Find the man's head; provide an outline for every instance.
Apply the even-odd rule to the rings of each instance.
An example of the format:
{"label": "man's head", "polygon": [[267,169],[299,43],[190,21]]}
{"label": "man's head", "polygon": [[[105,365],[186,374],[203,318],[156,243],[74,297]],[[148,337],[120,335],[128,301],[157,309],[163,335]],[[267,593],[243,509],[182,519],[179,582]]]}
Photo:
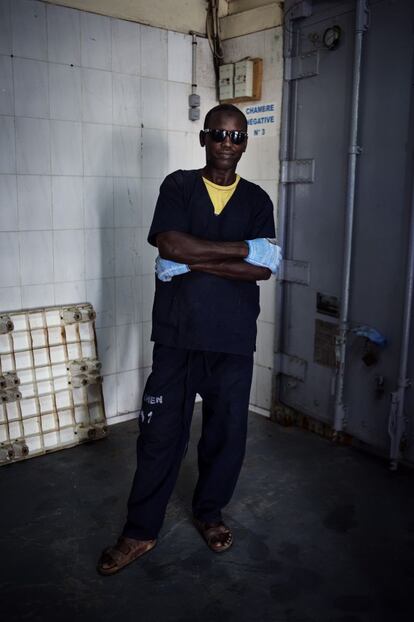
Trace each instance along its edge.
{"label": "man's head", "polygon": [[200,142],[201,146],[206,148],[206,156],[207,164],[214,168],[223,170],[236,168],[237,164],[241,157],[247,146],[247,120],[242,111],[235,106],[230,104],[221,104],[211,109],[206,115],[204,123],[204,130],[200,130]]}

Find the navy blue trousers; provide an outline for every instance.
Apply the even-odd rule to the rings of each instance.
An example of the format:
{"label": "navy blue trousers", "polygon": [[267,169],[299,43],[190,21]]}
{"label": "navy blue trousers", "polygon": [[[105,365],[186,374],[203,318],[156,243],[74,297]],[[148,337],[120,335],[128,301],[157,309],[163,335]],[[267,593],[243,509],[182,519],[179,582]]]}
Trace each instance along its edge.
{"label": "navy blue trousers", "polygon": [[153,354],[153,366],[144,391],[142,408],[139,418],[140,433],[137,442],[137,467],[128,503],[128,516],[123,531],[124,536],[140,539],[152,539],[157,537],[163,522],[167,505],[177,479],[181,462],[188,445],[191,421],[196,394],[200,394],[203,400],[202,417],[202,433],[198,445],[198,461],[199,475],[192,502],[194,516],[206,522],[221,521],[221,509],[230,501],[240,472],[245,452],[249,398],[252,377],[253,357],[232,354],[183,350],[155,344]]}

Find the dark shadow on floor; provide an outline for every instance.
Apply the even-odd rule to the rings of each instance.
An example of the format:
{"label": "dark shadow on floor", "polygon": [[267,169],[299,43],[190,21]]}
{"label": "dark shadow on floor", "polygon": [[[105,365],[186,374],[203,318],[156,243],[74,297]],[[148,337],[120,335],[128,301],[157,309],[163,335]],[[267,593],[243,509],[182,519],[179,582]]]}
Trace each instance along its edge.
{"label": "dark shadow on floor", "polygon": [[157,548],[116,576],[104,578],[95,573],[95,564],[102,548],[113,542],[123,522],[126,500],[134,469],[137,425],[135,421],[113,426],[106,440],[0,468],[1,619],[5,621],[78,622],[409,622],[412,618],[412,591],[414,587],[414,472],[403,470],[390,475],[384,462],[349,448],[334,446],[327,441],[297,428],[283,428],[257,415],[251,414],[247,457],[234,498],[225,514],[234,531],[235,543],[232,549],[221,556],[210,552],[190,523],[191,494],[196,480],[196,444],[201,422],[197,407],[191,443]]}

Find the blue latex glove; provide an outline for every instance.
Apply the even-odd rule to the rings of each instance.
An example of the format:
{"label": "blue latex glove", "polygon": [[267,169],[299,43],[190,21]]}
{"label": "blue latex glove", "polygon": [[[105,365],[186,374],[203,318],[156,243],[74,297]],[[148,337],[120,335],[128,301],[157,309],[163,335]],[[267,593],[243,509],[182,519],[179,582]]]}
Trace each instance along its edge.
{"label": "blue latex glove", "polygon": [[363,326],[359,326],[351,330],[357,335],[362,336],[366,338],[373,343],[374,343],[384,348],[387,343],[387,340],[379,331],[372,327],[365,325],[361,325]]}
{"label": "blue latex glove", "polygon": [[189,265],[161,258],[160,256],[157,256],[155,263],[155,271],[158,278],[159,279],[164,282],[168,282],[172,280],[172,278],[178,275],[184,274],[190,271]]}
{"label": "blue latex glove", "polygon": [[276,273],[282,259],[282,255],[281,248],[268,238],[258,238],[251,240],[245,240],[249,247],[249,253],[245,261],[254,265],[269,268],[274,275]]}

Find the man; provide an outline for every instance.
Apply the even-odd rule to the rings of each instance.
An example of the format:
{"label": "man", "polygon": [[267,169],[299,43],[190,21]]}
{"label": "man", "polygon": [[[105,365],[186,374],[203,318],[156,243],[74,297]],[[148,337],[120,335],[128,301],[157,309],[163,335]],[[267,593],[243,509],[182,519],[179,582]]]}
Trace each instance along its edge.
{"label": "man", "polygon": [[154,547],[163,521],[167,504],[177,478],[181,461],[187,448],[195,397],[198,392],[203,400],[202,434],[198,447],[199,476],[193,498],[193,522],[212,552],[223,552],[231,546],[233,539],[230,528],[222,522],[221,510],[231,499],[244,457],[249,399],[256,334],[256,321],[259,311],[259,289],[255,281],[268,279],[276,270],[280,260],[280,249],[268,239],[275,236],[272,202],[260,187],[236,176],[236,166],[247,146],[247,122],[243,113],[233,105],[218,105],[207,113],[199,144],[206,149],[206,165],[203,170],[177,171],[167,176],[161,186],[148,241],[159,249],[156,265],[156,288],[153,311],[153,366],[144,391],[142,409],[139,417],[140,433],[137,443],[137,468],[129,500],[127,521],[116,545],[105,550],[98,563],[99,572],[106,575],[113,574]]}

